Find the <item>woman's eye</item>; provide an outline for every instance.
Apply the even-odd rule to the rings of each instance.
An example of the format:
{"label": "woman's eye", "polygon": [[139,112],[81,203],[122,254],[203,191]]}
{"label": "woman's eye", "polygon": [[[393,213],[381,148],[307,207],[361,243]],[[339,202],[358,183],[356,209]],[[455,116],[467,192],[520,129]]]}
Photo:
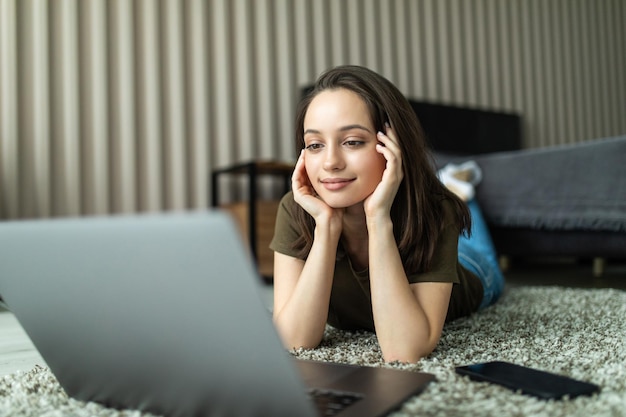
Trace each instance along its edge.
{"label": "woman's eye", "polygon": [[312,151],[316,150],[321,149],[322,145],[323,144],[317,143],[313,143],[306,146],[306,149]]}
{"label": "woman's eye", "polygon": [[360,140],[348,140],[344,142],[345,145],[349,147],[356,147],[360,146],[364,144],[364,141]]}

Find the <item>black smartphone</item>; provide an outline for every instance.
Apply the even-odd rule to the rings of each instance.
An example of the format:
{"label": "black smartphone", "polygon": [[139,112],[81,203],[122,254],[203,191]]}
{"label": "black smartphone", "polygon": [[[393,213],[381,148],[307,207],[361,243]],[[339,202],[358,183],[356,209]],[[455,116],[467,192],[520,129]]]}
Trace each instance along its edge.
{"label": "black smartphone", "polygon": [[495,383],[516,391],[543,399],[560,399],[566,396],[572,398],[582,395],[591,395],[599,391],[600,387],[594,384],[577,380],[564,376],[502,361],[495,361],[456,367],[456,372],[461,375],[465,375],[474,380]]}

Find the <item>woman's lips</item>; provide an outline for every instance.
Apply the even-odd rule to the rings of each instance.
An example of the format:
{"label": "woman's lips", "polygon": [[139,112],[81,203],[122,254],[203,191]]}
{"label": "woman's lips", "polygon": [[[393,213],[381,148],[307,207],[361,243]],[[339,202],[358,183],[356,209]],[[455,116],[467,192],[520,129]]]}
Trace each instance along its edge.
{"label": "woman's lips", "polygon": [[324,187],[328,190],[332,191],[336,191],[341,189],[351,184],[355,179],[335,178],[328,178],[320,181]]}

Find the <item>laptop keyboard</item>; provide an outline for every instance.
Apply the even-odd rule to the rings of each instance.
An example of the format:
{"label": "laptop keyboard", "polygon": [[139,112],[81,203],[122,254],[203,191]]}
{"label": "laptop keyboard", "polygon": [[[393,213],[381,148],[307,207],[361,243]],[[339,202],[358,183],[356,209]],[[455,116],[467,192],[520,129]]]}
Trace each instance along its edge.
{"label": "laptop keyboard", "polygon": [[310,398],[316,406],[320,416],[334,416],[353,404],[363,398],[361,394],[339,391],[319,389],[310,389],[308,392]]}

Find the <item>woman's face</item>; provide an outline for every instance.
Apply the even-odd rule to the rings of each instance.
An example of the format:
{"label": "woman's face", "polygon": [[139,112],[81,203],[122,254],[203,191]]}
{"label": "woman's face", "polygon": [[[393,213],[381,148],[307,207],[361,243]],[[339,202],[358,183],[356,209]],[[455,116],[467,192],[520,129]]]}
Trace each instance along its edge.
{"label": "woman's face", "polygon": [[346,208],[360,203],[373,192],[381,180],[386,163],[385,158],[376,151],[377,135],[366,104],[358,94],[346,89],[325,90],[313,98],[304,117],[305,167],[311,183],[318,195],[332,208]]}

